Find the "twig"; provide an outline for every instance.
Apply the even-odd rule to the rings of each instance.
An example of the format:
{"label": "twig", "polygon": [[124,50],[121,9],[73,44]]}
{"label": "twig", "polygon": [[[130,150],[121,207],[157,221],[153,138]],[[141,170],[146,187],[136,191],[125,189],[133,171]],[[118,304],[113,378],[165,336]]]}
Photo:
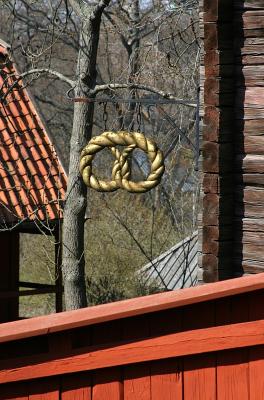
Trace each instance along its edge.
{"label": "twig", "polygon": [[[110,84],[96,85],[94,89],[90,91],[89,95],[93,96],[102,91],[121,89],[135,89],[149,91],[149,92],[157,94],[162,97],[169,100],[180,100],[170,93],[167,93],[161,90],[151,87],[147,85],[132,83],[112,83],[114,84]],[[195,108],[198,106],[194,103],[188,103],[187,105],[191,107]]]}
{"label": "twig", "polygon": [[[25,72],[21,74],[20,75],[13,83],[8,89],[4,96],[3,95],[2,100],[5,100],[8,95],[13,89],[17,84],[20,81],[27,76],[35,74],[49,74],[57,77],[57,78],[71,86],[73,88],[75,84],[76,83],[59,72],[48,68],[36,68],[38,69],[33,69]],[[15,76],[14,74],[9,74],[6,79],[5,79],[1,88],[0,89],[0,93],[2,90],[9,78]]]}

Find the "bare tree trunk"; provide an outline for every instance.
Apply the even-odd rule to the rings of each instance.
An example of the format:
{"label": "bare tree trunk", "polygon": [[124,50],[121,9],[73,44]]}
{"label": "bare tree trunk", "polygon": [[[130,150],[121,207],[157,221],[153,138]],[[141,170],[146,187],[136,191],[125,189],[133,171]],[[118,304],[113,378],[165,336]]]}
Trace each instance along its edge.
{"label": "bare tree trunk", "polygon": [[[131,23],[128,47],[127,48],[128,54],[129,70],[129,74],[128,79],[129,83],[135,83],[137,75],[139,72],[140,65],[139,60],[139,52],[140,44],[139,31],[140,15],[139,0],[132,0],[130,6],[129,12],[129,16]],[[136,102],[130,102],[128,109],[128,115],[126,119],[126,126],[132,128],[132,124],[136,108]],[[132,99],[136,99],[136,91],[132,90],[129,95]]]}
{"label": "bare tree trunk", "polygon": [[139,0],[133,0],[130,7],[130,16],[131,24],[130,35],[131,41],[129,59],[129,81],[132,82],[135,80],[137,74],[138,74],[140,66],[139,61],[139,50],[140,44],[139,31],[140,17],[140,13]]}
{"label": "bare tree trunk", "polygon": [[89,103],[89,91],[94,88],[96,81],[96,62],[100,28],[101,17],[101,13],[95,17],[90,13],[83,19],[80,37],[80,47],[76,75],[77,83],[74,92],[75,98],[88,99],[83,101],[75,102],[74,109],[74,113],[73,126],[70,147],[70,157],[68,185],[64,213],[63,238],[63,256],[62,267],[64,283],[65,302],[66,310],[81,308],[87,306],[85,279],[84,238],[84,221],[87,202],[87,189],[82,180],[79,170],[80,154],[83,148],[91,137],[93,120],[94,106],[92,102]]}

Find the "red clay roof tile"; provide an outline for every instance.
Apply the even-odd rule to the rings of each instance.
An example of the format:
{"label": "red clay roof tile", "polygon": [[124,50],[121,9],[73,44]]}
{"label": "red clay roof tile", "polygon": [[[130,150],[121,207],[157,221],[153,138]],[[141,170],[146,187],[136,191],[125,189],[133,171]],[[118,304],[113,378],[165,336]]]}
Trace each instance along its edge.
{"label": "red clay roof tile", "polygon": [[[39,220],[44,221],[45,219],[54,220],[62,217],[62,202],[64,198],[66,189],[66,175],[54,148],[27,90],[20,80],[6,97],[6,102],[0,103],[0,223],[14,224],[21,220],[34,221]],[[1,62],[8,53],[7,48],[0,42],[0,81],[1,95],[6,94],[19,75],[13,63],[10,59],[1,66]]]}

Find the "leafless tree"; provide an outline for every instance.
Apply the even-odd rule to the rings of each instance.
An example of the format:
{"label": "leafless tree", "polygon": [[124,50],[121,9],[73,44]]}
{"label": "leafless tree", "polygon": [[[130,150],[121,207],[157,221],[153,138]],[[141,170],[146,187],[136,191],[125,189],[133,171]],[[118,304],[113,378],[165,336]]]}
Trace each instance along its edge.
{"label": "leafless tree", "polygon": [[[79,173],[80,152],[91,137],[94,124],[98,118],[94,114],[96,96],[102,92],[113,97],[122,91],[132,100],[137,98],[138,92],[175,101],[182,98],[195,99],[197,77],[198,55],[197,20],[189,13],[187,2],[172,2],[157,0],[142,2],[138,0],[101,0],[93,1],[77,0],[39,1],[21,0],[17,1],[7,0],[4,7],[12,14],[13,53],[20,51],[23,57],[23,71],[18,79],[31,85],[37,78],[42,83],[38,86],[47,89],[47,96],[38,94],[39,100],[56,109],[54,119],[58,125],[73,117],[70,145],[68,184],[64,209],[63,238],[63,258],[62,267],[64,283],[66,309],[73,309],[87,306],[85,285],[84,256],[84,224],[87,205],[87,190]],[[169,169],[176,165],[171,151],[176,145],[187,144],[195,123],[186,123],[186,118],[195,119],[195,104],[191,103],[186,115],[186,105],[179,105],[176,128],[177,140],[173,143],[171,139],[175,132],[175,127],[171,128],[172,135],[166,137]],[[173,174],[167,174],[167,181],[162,190],[175,221],[174,192],[170,188],[173,184]],[[120,124],[130,126],[136,111],[136,102],[131,101],[127,107],[119,110],[122,116]],[[157,121],[163,110],[155,110],[155,121],[157,133],[164,130]],[[67,90],[69,97],[74,98],[73,109],[67,98],[60,95]],[[68,55],[59,54],[59,49],[62,39]],[[50,87],[56,80],[59,90],[57,96]],[[166,73],[161,76],[157,64],[166,66]],[[142,112],[144,119],[150,121],[152,117],[146,112]],[[59,62],[54,61],[53,52],[59,55]],[[187,66],[190,56],[194,61],[189,69]],[[103,57],[108,59],[106,64],[102,62]],[[53,80],[43,80],[46,75]],[[118,37],[118,44],[111,42]],[[150,65],[154,66],[149,74]],[[111,66],[118,61],[119,65]],[[102,42],[100,44],[100,29]],[[24,38],[20,37],[22,30]],[[184,184],[185,175],[181,184]],[[118,52],[122,57],[117,57]],[[175,95],[179,91],[180,96]]]}

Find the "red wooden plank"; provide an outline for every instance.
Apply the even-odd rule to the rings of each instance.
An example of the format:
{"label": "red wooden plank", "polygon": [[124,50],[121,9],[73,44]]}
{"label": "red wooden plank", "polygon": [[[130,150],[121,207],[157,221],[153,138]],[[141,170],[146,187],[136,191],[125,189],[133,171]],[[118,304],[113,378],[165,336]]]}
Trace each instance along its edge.
{"label": "red wooden plank", "polygon": [[[87,372],[83,373],[82,372],[77,374],[62,376],[61,381],[61,400],[91,400],[92,396],[91,381],[91,374]],[[78,343],[79,345],[82,343],[83,337],[80,337],[80,332],[75,332],[75,336],[72,334],[74,333],[70,334],[66,331],[62,339],[61,333],[53,334],[50,336],[49,343],[49,351],[54,354],[55,353],[57,357],[67,354],[72,345]],[[85,343],[90,346],[91,343],[91,335],[90,330],[84,329],[83,328],[82,333],[85,338]]]}
{"label": "red wooden plank", "polygon": [[31,400],[59,400],[59,391],[52,391],[54,392],[44,393],[34,394],[29,396],[28,399]]}
{"label": "red wooden plank", "polygon": [[[263,398],[264,388],[264,346],[253,347],[249,351],[249,370],[250,392],[250,400],[260,400]],[[264,319],[264,306],[263,308],[264,300],[264,293],[262,292],[254,294],[256,293],[250,295],[249,309],[249,313],[250,319]]]}
{"label": "red wooden plank", "polygon": [[264,288],[264,273],[256,275],[228,280],[191,288],[159,294],[113,303],[71,311],[19,321],[3,324],[0,327],[0,342],[3,342],[55,332],[73,328],[91,325],[107,321],[163,310],[225,297],[241,293],[249,292]]}
{"label": "red wooden plank", "polygon": [[[92,400],[122,400],[123,388],[123,384],[121,381],[121,373],[120,368],[111,368],[106,370],[98,370],[94,372],[93,377]],[[120,321],[115,321],[107,324],[95,326],[93,329],[93,339],[92,341],[93,345],[106,343],[113,342],[120,340],[121,332]]]}
{"label": "red wooden plank", "polygon": [[[140,364],[138,365],[133,365],[129,366],[124,369],[124,400],[151,400],[151,393],[150,370],[150,364]],[[123,328],[124,329],[123,336],[124,339],[128,339],[135,340],[140,337],[148,337],[150,332],[149,325],[149,319],[145,316],[125,320]]]}
{"label": "red wooden plank", "polygon": [[[249,400],[249,388],[248,381],[249,383],[248,368],[248,350],[242,349],[227,351],[218,354],[217,361],[217,394],[219,399],[228,400]],[[221,308],[217,309],[217,323],[234,323],[248,320],[248,298],[245,294],[244,296],[238,296],[228,301],[222,302]]]}
{"label": "red wooden plank", "polygon": [[[216,381],[215,354],[209,355],[204,355],[193,357],[186,357],[184,360],[184,394],[183,396],[184,400],[216,400]],[[206,304],[192,306],[184,310],[183,321],[183,325],[185,329],[197,329],[203,327],[210,327],[214,325],[214,302],[204,303]],[[195,331],[192,332],[197,335],[199,330]],[[216,328],[208,328],[212,330]]]}
{"label": "red wooden plank", "polygon": [[262,400],[264,391],[264,373],[263,375],[264,367],[264,346],[258,347],[250,349],[249,354],[249,369],[250,391],[250,400]]}
{"label": "red wooden plank", "polygon": [[167,359],[152,364],[151,369],[151,400],[160,400],[164,399],[169,400],[182,400],[183,390],[182,360],[178,359]]}
{"label": "red wooden plank", "polygon": [[51,379],[53,380],[49,380],[41,381],[43,380],[30,382],[29,387],[29,395],[28,400],[60,400],[59,380],[55,380]]}
{"label": "red wooden plank", "polygon": [[76,374],[69,376],[63,376],[61,386],[61,400],[92,400],[91,393],[91,379],[89,373],[84,374]]}
{"label": "red wooden plank", "polygon": [[214,356],[204,355],[205,356],[193,357],[185,359],[184,368],[184,400],[216,400],[216,382],[215,375]]}
{"label": "red wooden plank", "polygon": [[125,368],[124,374],[124,400],[151,400],[150,377],[150,365],[138,365],[134,366]]}
{"label": "red wooden plank", "polygon": [[245,356],[244,352],[240,353],[236,350],[232,351],[219,355],[217,370],[217,394],[219,399],[228,400],[249,400],[248,385],[248,365],[245,361]]}
{"label": "red wooden plank", "polygon": [[115,368],[111,368],[106,370],[98,370],[94,375],[94,385],[92,389],[92,400],[122,400],[123,390],[123,385],[121,381],[120,372]]}
{"label": "red wooden plank", "polygon": [[123,342],[114,344],[114,346],[107,348],[107,346],[86,348],[82,353],[76,354],[53,360],[44,361],[36,357],[23,358],[23,367],[17,359],[2,362],[0,366],[0,383],[4,383],[22,380],[27,380],[47,376],[51,376],[82,371],[86,371],[115,366],[125,365],[149,361],[217,351],[228,349],[240,348],[264,344],[264,320],[231,325],[208,328],[166,335],[159,337],[140,340],[133,342]]}
{"label": "red wooden plank", "polygon": [[[183,368],[181,359],[177,358],[178,359],[170,359],[154,362],[151,365],[151,400],[158,400],[163,399],[174,400],[172,399],[182,400],[183,388],[183,375],[182,370]],[[150,316],[150,331],[152,336],[168,334],[181,331],[182,325],[182,310],[177,309],[173,310],[169,310],[160,312]]]}

